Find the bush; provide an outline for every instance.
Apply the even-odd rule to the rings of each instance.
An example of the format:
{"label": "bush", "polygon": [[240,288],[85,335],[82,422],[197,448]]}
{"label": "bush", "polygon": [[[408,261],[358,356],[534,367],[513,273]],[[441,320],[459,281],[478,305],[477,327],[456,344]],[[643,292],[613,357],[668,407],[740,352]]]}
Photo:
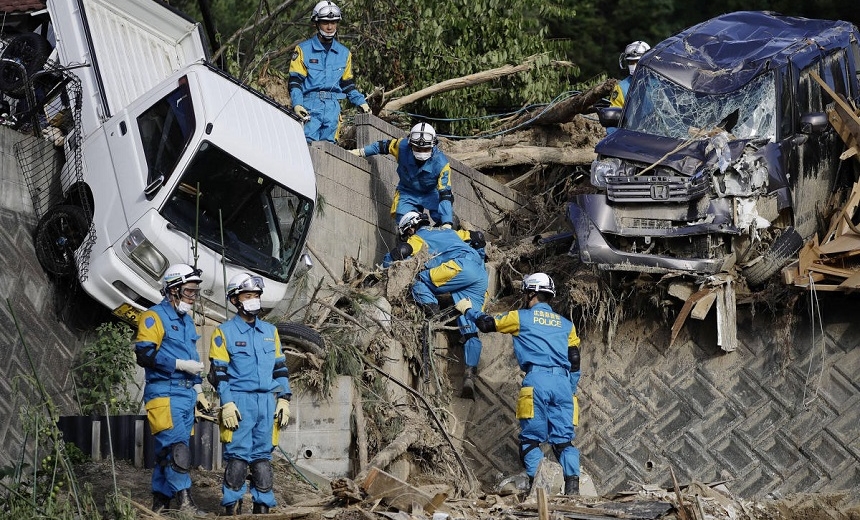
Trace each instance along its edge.
{"label": "bush", "polygon": [[115,415],[137,413],[140,407],[140,401],[138,397],[139,386],[135,384],[136,364],[131,346],[133,330],[126,323],[104,323],[97,328],[94,340],[87,343],[79,354],[73,372],[77,397],[82,415],[101,414]]}

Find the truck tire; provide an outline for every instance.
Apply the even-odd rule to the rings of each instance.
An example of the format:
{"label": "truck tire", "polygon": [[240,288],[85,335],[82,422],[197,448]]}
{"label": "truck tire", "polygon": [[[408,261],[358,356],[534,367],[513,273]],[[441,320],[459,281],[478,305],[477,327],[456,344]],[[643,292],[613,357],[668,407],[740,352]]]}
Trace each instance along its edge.
{"label": "truck tire", "polygon": [[276,324],[280,339],[282,345],[294,345],[303,351],[311,353],[321,358],[326,358],[325,343],[323,337],[315,330],[305,325],[291,322],[282,322]]}
{"label": "truck tire", "polygon": [[[0,57],[0,91],[15,99],[22,99],[26,96],[25,86],[27,77],[42,69],[51,51],[50,43],[42,36],[36,33],[26,33],[15,37],[3,51]],[[22,67],[26,75],[22,74]]]}
{"label": "truck tire", "polygon": [[743,269],[742,273],[750,287],[757,287],[761,286],[785,265],[803,245],[803,239],[793,227],[788,227],[780,236],[775,239],[770,249],[763,254],[760,260],[748,268]]}
{"label": "truck tire", "polygon": [[89,222],[85,211],[78,206],[66,205],[58,205],[48,210],[37,224],[34,236],[34,245],[37,258],[41,266],[47,273],[59,277],[66,277],[74,274],[76,270],[75,252],[84,241],[89,229]]}

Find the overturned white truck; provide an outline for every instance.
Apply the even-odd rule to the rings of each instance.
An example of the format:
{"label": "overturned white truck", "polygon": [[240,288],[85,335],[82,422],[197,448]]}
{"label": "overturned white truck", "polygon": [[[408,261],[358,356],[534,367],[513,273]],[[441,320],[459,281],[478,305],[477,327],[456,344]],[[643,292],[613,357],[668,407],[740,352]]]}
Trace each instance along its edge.
{"label": "overturned white truck", "polygon": [[80,167],[79,175],[63,175],[62,202],[47,209],[36,228],[35,243],[41,265],[57,276],[76,272],[85,291],[122,318],[133,322],[139,312],[161,300],[159,280],[169,264],[183,262],[203,270],[202,311],[218,321],[227,317],[224,282],[239,271],[251,271],[265,277],[264,310],[273,308],[284,297],[289,278],[300,261],[315,205],[317,183],[301,125],[286,109],[208,63],[206,43],[199,25],[158,0],[47,0],[55,49],[48,63],[61,73],[73,73],[79,82],[80,98],[68,94],[57,98],[69,106],[79,102],[80,121],[64,139],[66,169]]}
{"label": "overturned white truck", "polygon": [[711,275],[738,267],[751,285],[763,284],[819,229],[859,175],[852,161],[839,161],[845,145],[829,123],[824,111],[832,101],[815,79],[821,78],[835,93],[856,104],[860,100],[858,28],[847,22],[787,17],[765,12],[734,12],[698,24],[658,44],[640,60],[623,109],[605,109],[601,114],[601,124],[618,127],[596,146],[598,157],[591,166],[591,182],[597,193],[579,195],[568,206],[568,219],[576,237],[570,253],[604,270],[660,273],[673,272]]}

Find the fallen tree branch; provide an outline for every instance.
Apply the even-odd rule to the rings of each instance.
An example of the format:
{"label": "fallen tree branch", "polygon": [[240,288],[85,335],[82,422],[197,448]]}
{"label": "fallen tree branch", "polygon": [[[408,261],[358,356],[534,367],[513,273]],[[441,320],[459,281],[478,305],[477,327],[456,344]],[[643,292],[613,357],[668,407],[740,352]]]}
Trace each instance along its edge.
{"label": "fallen tree branch", "polygon": [[575,115],[582,113],[610,94],[617,83],[617,79],[611,78],[589,90],[568,98],[556,104],[526,112],[517,118],[507,123],[505,128],[509,129],[537,125],[547,125],[563,123],[571,121]]}
{"label": "fallen tree branch", "polygon": [[[475,169],[506,167],[520,165],[554,164],[573,165],[588,165],[597,157],[593,148],[565,148],[527,145],[511,146],[501,146],[491,141],[487,141],[486,148],[459,153],[455,151],[445,152],[450,156]],[[474,140],[480,144],[480,140]]]}
{"label": "fallen tree branch", "polygon": [[294,3],[294,0],[286,0],[267,15],[260,18],[251,24],[236,31],[223,43],[211,57],[211,61],[215,62],[227,48],[227,46],[233,42],[242,35],[257,28],[258,26],[263,24],[277,16],[288,7]]}
{"label": "fallen tree branch", "polygon": [[526,58],[524,62],[517,65],[508,65],[456,78],[449,79],[430,86],[408,95],[393,99],[385,103],[381,110],[381,116],[386,115],[416,101],[429,96],[476,85],[532,69],[539,55],[533,55]]}

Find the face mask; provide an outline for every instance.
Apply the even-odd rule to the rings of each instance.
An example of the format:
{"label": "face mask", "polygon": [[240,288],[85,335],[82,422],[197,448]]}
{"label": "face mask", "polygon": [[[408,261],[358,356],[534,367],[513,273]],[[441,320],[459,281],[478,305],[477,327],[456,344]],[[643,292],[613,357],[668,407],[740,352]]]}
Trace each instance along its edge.
{"label": "face mask", "polygon": [[424,161],[428,160],[431,156],[432,155],[432,151],[424,152],[413,152],[414,155],[417,161]]}
{"label": "face mask", "polygon": [[336,30],[332,32],[326,32],[321,29],[321,28],[317,31],[321,37],[322,38],[326,40],[330,40],[334,38],[336,34]]}
{"label": "face mask", "polygon": [[192,310],[192,306],[193,305],[181,300],[176,304],[176,312],[180,315],[184,315]]}
{"label": "face mask", "polygon": [[242,302],[242,308],[244,312],[250,315],[255,316],[260,312],[261,308],[261,298],[253,298],[252,299],[246,300]]}
{"label": "face mask", "polygon": [[628,66],[629,74],[632,75],[634,74],[636,67],[636,65],[634,64],[629,64]]}

